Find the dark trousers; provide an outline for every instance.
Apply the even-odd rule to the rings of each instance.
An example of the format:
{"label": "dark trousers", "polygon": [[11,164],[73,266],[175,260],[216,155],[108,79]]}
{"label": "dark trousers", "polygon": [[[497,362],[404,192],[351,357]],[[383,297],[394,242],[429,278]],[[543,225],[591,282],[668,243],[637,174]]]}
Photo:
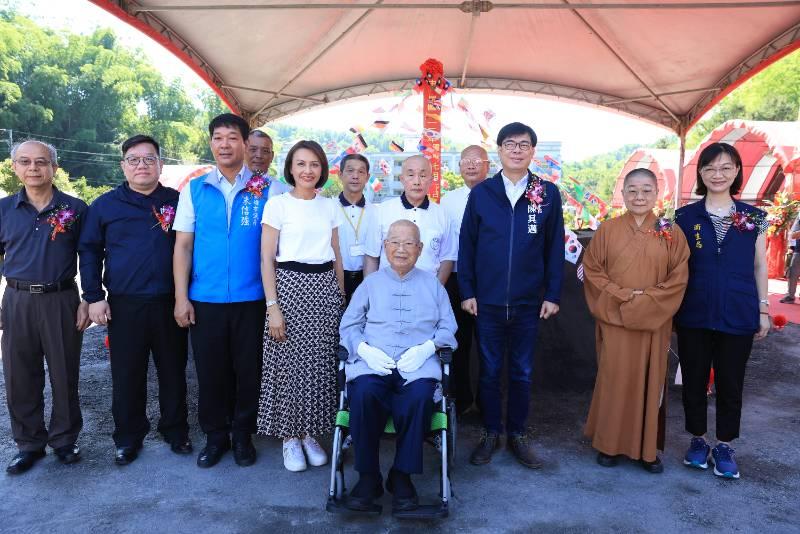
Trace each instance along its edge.
{"label": "dark trousers", "polygon": [[479,303],[475,325],[476,337],[478,343],[480,362],[479,395],[484,425],[488,432],[503,433],[502,417],[501,374],[506,354],[508,354],[508,394],[506,420],[507,433],[512,434],[520,434],[525,433],[529,408],[534,351],[538,324],[539,307],[534,305],[496,306]]}
{"label": "dark trousers", "polygon": [[350,430],[353,440],[353,449],[355,453],[355,470],[361,473],[379,473],[379,441],[383,433],[388,416],[392,416],[397,435],[394,469],[406,473],[421,473],[423,465],[423,440],[429,431],[433,405],[433,393],[436,386],[436,379],[419,379],[404,385],[405,381],[395,369],[391,375],[384,376],[372,375],[361,375],[347,384],[350,407]]}
{"label": "dark trousers", "polygon": [[471,383],[470,372],[472,342],[474,330],[475,317],[462,310],[456,273],[452,273],[445,285],[456,320],[458,328],[456,334],[458,349],[454,352],[451,375],[453,391],[458,409],[462,411],[470,407],[474,400]]}
{"label": "dark trousers", "polygon": [[[76,329],[76,313],[80,300],[76,289],[42,294],[35,294],[7,287],[2,298],[2,359],[7,401],[13,437],[20,451],[42,451],[48,443],[54,449],[76,443],[82,425],[78,388],[82,333]],[[48,431],[44,419],[44,396],[45,378],[44,359],[47,363],[52,393],[52,409]]]}
{"label": "dark trousers", "polygon": [[363,271],[350,271],[344,270],[344,285],[345,289],[346,305],[349,303],[356,289],[360,285],[363,280]]}
{"label": "dark trousers", "polygon": [[263,349],[263,336],[266,312],[264,300],[220,304],[192,301],[195,312],[195,324],[191,328],[191,340],[199,386],[198,413],[199,423],[210,444],[226,443],[232,433],[233,441],[248,440],[255,431],[260,390]]}
{"label": "dark trousers", "polygon": [[158,430],[168,442],[188,437],[187,407],[186,396],[187,330],[179,327],[173,318],[174,300],[171,296],[163,298],[151,298],[127,296],[109,297],[112,319],[108,325],[113,390],[112,411],[115,426],[113,437],[116,447],[131,446],[140,446],[151,427],[146,414],[147,396],[147,374],[151,350],[158,377],[160,416]]}
{"label": "dark trousers", "polygon": [[800,252],[797,251],[792,254],[788,271],[788,286],[787,295],[795,297],[798,278],[800,275]]}
{"label": "dark trousers", "polygon": [[733,335],[705,329],[677,328],[678,344],[683,386],[682,397],[685,415],[685,429],[694,436],[704,435],[707,430],[707,395],[706,390],[711,368],[713,364],[716,393],[716,435],[718,440],[727,442],[739,437],[743,387],[746,363],[752,349],[753,335]]}

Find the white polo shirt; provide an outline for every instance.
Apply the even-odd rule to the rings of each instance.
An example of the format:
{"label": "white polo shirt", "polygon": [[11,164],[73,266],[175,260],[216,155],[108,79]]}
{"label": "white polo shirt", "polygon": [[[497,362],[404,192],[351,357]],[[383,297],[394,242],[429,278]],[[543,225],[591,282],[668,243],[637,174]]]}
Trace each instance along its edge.
{"label": "white polo shirt", "polygon": [[[440,204],[447,214],[451,225],[455,249],[457,255],[459,243],[460,231],[464,213],[469,196],[471,190],[466,185],[446,193],[443,197]],[[457,260],[453,266],[453,272],[457,272]]]}
{"label": "white polo shirt", "polygon": [[336,202],[335,200],[337,216],[340,220],[338,231],[340,253],[344,271],[361,271],[363,267],[365,247],[368,231],[375,223],[375,216],[376,206],[365,201],[364,195],[358,203],[352,205],[341,192]]}
{"label": "white polo shirt", "polygon": [[420,229],[423,246],[422,252],[416,264],[417,268],[437,274],[442,261],[457,261],[457,244],[455,243],[449,217],[442,207],[426,198],[419,207],[415,207],[408,202],[404,194],[399,197],[387,200],[376,206],[376,221],[368,230],[365,252],[369,256],[380,257],[380,269],[388,265],[383,249],[383,241],[387,236],[390,225],[397,220],[405,219],[415,223]]}

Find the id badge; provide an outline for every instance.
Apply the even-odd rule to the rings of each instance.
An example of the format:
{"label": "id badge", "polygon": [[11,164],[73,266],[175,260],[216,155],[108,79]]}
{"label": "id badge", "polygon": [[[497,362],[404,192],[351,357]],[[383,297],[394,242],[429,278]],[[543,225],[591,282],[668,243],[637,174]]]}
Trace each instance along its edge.
{"label": "id badge", "polygon": [[350,256],[353,257],[363,256],[364,254],[363,246],[361,244],[355,243],[357,244],[350,245],[349,249],[350,251]]}

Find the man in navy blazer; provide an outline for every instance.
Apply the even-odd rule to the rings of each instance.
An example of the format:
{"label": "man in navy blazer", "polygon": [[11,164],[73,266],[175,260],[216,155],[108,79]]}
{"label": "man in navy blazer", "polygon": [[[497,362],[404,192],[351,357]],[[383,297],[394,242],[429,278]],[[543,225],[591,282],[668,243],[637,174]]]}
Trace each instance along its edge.
{"label": "man in navy blazer", "polygon": [[534,155],[537,137],[533,129],[516,121],[503,127],[497,136],[498,152],[502,165],[502,171],[473,188],[466,206],[460,233],[457,273],[463,309],[476,317],[476,334],[480,357],[479,395],[485,430],[469,461],[476,465],[487,464],[500,444],[499,436],[503,432],[500,375],[506,353],[508,353],[508,395],[506,421],[509,448],[521,464],[531,468],[540,468],[541,464],[526,436],[526,426],[529,408],[532,370],[538,320],[549,318],[558,312],[563,273],[564,251],[564,229],[560,191],[554,184],[531,173],[528,169]]}

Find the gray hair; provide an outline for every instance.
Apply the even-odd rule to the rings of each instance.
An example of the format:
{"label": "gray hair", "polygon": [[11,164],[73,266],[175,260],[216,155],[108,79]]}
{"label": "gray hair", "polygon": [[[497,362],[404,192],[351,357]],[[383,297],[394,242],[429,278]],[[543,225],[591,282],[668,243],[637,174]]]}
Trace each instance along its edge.
{"label": "gray hair", "polygon": [[405,219],[401,219],[392,223],[389,227],[387,233],[387,240],[392,233],[393,229],[398,229],[403,227],[412,229],[416,240],[420,243],[421,237],[419,227],[413,222]]}
{"label": "gray hair", "polygon": [[57,152],[56,148],[52,145],[48,143],[35,139],[30,138],[13,144],[10,150],[11,159],[14,160],[16,159],[16,155],[20,147],[26,144],[32,143],[37,144],[44,147],[48,150],[52,165],[57,165]]}
{"label": "gray hair", "polygon": [[270,135],[263,131],[258,129],[252,129],[250,132],[249,136],[254,136],[256,137],[270,139],[268,140],[273,141]]}

